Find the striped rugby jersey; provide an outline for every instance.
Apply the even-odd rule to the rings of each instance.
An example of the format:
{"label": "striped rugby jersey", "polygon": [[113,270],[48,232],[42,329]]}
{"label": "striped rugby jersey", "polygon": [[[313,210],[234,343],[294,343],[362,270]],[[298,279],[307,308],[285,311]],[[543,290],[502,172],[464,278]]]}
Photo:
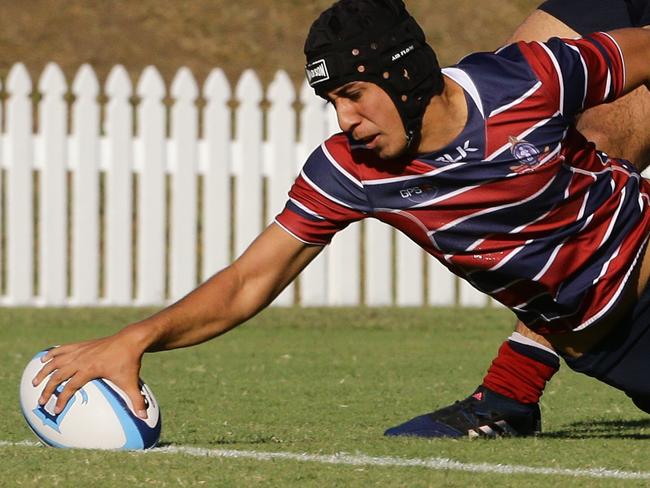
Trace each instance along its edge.
{"label": "striped rugby jersey", "polygon": [[573,127],[575,115],[582,110],[620,97],[624,86],[624,62],[618,45],[608,34],[597,33],[583,39],[511,44],[494,53],[476,53],[465,58],[457,65],[442,71],[464,88],[468,109],[468,122],[454,142],[434,153],[385,161],[341,133],[330,138],[312,153],[289,193],[288,203],[275,222],[305,243],[325,245],[339,231],[352,222],[371,216],[399,229],[462,278],[513,310],[532,329],[543,334],[583,329],[607,314],[619,300],[650,232],[649,185],[628,161],[613,159],[600,152]]}

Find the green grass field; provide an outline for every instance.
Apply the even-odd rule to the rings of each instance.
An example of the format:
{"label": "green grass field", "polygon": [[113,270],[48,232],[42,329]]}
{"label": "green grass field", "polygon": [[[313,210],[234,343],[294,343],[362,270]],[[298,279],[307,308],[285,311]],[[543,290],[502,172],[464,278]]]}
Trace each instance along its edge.
{"label": "green grass field", "polygon": [[[514,319],[502,310],[366,309],[272,309],[224,337],[195,348],[145,356],[143,376],[155,392],[163,412],[162,450],[148,454],[92,451],[66,451],[13,443],[34,439],[19,411],[17,392],[22,368],[36,351],[47,346],[111,333],[122,324],[148,314],[144,309],[107,309],[83,310],[3,309],[0,315],[0,486],[124,486],[128,483],[140,486],[517,486],[648,486],[649,479],[598,478],[574,470],[606,469],[648,474],[650,467],[646,442],[650,436],[650,419],[631,404],[623,394],[564,369],[551,382],[542,401],[544,434],[536,438],[487,440],[442,440],[388,439],[381,436],[384,428],[466,396],[477,384],[501,341],[508,335]],[[328,464],[317,458],[307,463],[294,458],[263,460],[260,453],[310,454],[324,456],[347,452],[354,460],[362,456],[398,458],[402,460],[445,458],[469,465],[486,463],[488,473],[475,473],[449,468]],[[497,465],[551,468],[548,474],[496,474]],[[250,457],[224,458],[226,449],[239,457],[245,450]],[[187,448],[204,448],[194,456]],[[573,470],[562,476],[553,470]],[[179,447],[184,453],[169,452]]]}

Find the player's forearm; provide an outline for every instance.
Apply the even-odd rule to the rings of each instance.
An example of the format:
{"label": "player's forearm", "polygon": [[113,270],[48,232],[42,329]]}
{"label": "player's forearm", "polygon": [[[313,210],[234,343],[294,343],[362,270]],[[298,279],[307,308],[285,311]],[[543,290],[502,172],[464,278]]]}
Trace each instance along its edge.
{"label": "player's forearm", "polygon": [[323,248],[315,246],[309,246],[294,238],[278,226],[271,224],[234,263],[211,278],[180,301],[147,319],[129,326],[119,333],[126,336],[125,344],[138,348],[142,352],[174,349],[201,343],[224,333],[253,316],[272,301]]}
{"label": "player's forearm", "polygon": [[226,332],[249,318],[262,308],[269,299],[271,291],[257,288],[256,292],[251,290],[252,284],[241,277],[236,266],[230,266],[217,274],[179,301],[147,319],[129,326],[123,332],[135,340],[143,350],[149,352],[186,347],[204,342]]}

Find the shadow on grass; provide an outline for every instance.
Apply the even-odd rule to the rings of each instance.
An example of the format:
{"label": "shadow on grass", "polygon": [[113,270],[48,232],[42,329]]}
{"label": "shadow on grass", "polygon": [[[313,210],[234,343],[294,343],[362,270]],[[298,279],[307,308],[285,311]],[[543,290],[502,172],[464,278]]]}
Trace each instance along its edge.
{"label": "shadow on grass", "polygon": [[232,437],[220,436],[208,442],[209,445],[217,445],[250,444],[254,445],[263,444],[279,444],[283,442],[282,440],[274,436],[250,436]]}
{"label": "shadow on grass", "polygon": [[634,439],[643,440],[650,439],[650,433],[641,433],[638,431],[650,429],[650,418],[645,419],[631,420],[595,420],[575,422],[568,425],[566,429],[540,433],[537,437],[544,438],[581,439],[603,438],[622,439]]}
{"label": "shadow on grass", "polygon": [[[280,444],[284,441],[274,436],[253,436],[231,437],[220,436],[207,442],[208,447],[209,446],[245,445],[272,444]],[[158,443],[157,447],[165,447],[182,445],[178,442],[168,441]]]}

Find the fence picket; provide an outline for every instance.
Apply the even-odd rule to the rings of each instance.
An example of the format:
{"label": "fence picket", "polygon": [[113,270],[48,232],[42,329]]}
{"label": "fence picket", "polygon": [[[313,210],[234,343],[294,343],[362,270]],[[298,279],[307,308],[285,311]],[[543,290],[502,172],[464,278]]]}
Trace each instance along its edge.
{"label": "fence picket", "polygon": [[228,265],[231,259],[230,247],[231,237],[231,187],[230,183],[232,146],[231,141],[231,112],[227,104],[231,97],[230,86],[222,70],[214,69],[205,82],[203,95],[206,102],[204,121],[205,163],[203,182],[203,243],[202,280]]}
{"label": "fence picket", "polygon": [[460,280],[459,295],[459,305],[466,307],[483,307],[487,306],[488,302],[488,296],[480,292],[466,281],[464,280]]}
{"label": "fence picket", "polygon": [[456,277],[436,259],[432,257],[427,257],[428,273],[428,304],[434,306],[449,306],[455,304],[456,288]]}
{"label": "fence picket", "polygon": [[6,303],[13,305],[21,305],[33,303],[34,243],[34,230],[31,224],[34,218],[32,172],[33,164],[32,105],[29,97],[32,90],[32,84],[24,64],[18,63],[12,67],[7,79],[7,91],[9,95],[6,106],[7,128],[4,160],[7,170],[7,254],[7,296]]}
{"label": "fence picket", "polygon": [[47,157],[41,170],[40,186],[41,190],[39,221],[40,236],[39,241],[39,281],[40,295],[43,302],[53,305],[63,305],[67,296],[66,264],[67,260],[67,181],[66,168],[67,158],[66,135],[66,105],[63,97],[67,91],[66,80],[60,68],[55,63],[48,63],[39,82],[39,89],[43,96],[41,104],[39,127],[43,142],[47,150]]}
{"label": "fence picket", "polygon": [[367,219],[365,223],[365,240],[364,244],[365,254],[365,301],[368,306],[387,306],[392,304],[392,229],[387,225],[375,219]]}
{"label": "fence picket", "polygon": [[339,306],[352,306],[361,303],[361,290],[360,281],[361,277],[360,256],[361,244],[360,223],[354,223],[335,236],[329,250],[328,305]]}
{"label": "fence picket", "polygon": [[237,85],[235,94],[240,106],[236,109],[236,157],[234,165],[235,181],[235,255],[240,256],[262,229],[262,137],[263,121],[260,109],[263,93],[261,84],[256,74],[251,70],[246,70],[242,75]]}
{"label": "fence picket", "polygon": [[396,237],[396,303],[400,306],[418,306],[423,304],[424,293],[423,292],[424,277],[423,268],[423,250],[401,232],[397,232]]}
{"label": "fence picket", "polygon": [[[5,180],[4,170],[6,166],[4,147],[4,140],[0,134],[0,215],[4,215],[4,203],[3,192]],[[3,292],[4,284],[5,267],[4,265],[6,248],[5,247],[5,239],[0,239],[0,304],[2,304],[4,300],[4,290]],[[0,235],[6,236],[7,232],[6,226],[6,222],[0,221]],[[4,116],[2,104],[0,104],[0,122]],[[0,91],[3,83],[0,80]]]}
{"label": "fence picket", "polygon": [[137,233],[137,248],[136,303],[144,305],[162,303],[165,299],[165,273],[166,175],[165,139],[166,117],[163,101],[165,94],[165,84],[159,72],[150,65],[142,73],[136,91],[141,100],[137,110],[139,152],[139,167],[137,211],[138,218]]}
{"label": "fence picket", "polygon": [[[292,106],[296,97],[294,87],[287,73],[279,70],[269,88],[267,97],[270,104],[268,115],[268,141],[270,148],[267,175],[268,187],[266,209],[266,221],[270,223],[283,208],[292,182],[296,175],[295,170],[295,140],[296,126],[295,113]],[[293,305],[295,289],[292,283],[275,299],[274,304],[286,306]]]}
{"label": "fence picket", "polygon": [[72,292],[71,303],[78,305],[91,305],[97,303],[99,295],[99,127],[100,118],[97,98],[99,91],[99,83],[91,67],[86,64],[80,68],[74,80],[72,89],[75,99],[72,110],[70,145],[70,164],[73,176],[72,191],[72,245],[71,249],[72,269]]}
{"label": "fence picket", "polygon": [[132,94],[132,85],[124,66],[117,65],[110,72],[106,82],[106,92],[109,98],[106,110],[105,130],[107,141],[106,181],[105,218],[105,258],[104,262],[105,288],[105,303],[112,305],[128,305],[132,300],[132,188],[133,142],[132,130],[133,118],[133,110],[129,100]]}
{"label": "fence picket", "polygon": [[199,93],[197,83],[188,68],[181,68],[177,73],[172,83],[171,94],[175,101],[171,113],[171,134],[172,150],[170,156],[172,171],[172,187],[170,255],[170,299],[177,300],[197,286],[197,199],[198,149],[197,145],[198,131],[198,113],[195,103]]}

